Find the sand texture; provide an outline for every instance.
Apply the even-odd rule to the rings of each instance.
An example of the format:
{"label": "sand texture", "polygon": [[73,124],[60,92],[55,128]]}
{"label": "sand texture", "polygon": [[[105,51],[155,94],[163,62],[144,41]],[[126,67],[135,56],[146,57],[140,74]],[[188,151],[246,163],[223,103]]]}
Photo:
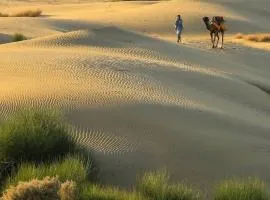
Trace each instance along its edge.
{"label": "sand texture", "polygon": [[[74,126],[73,136],[82,144],[94,150],[101,167],[101,179],[103,183],[114,184],[127,187],[133,184],[137,174],[145,170],[151,170],[166,167],[175,180],[185,180],[205,189],[226,176],[256,175],[270,184],[269,168],[270,164],[270,61],[269,44],[247,45],[232,38],[235,33],[270,32],[270,0],[243,0],[187,1],[147,2],[63,2],[55,4],[41,1],[29,2],[2,1],[0,7],[4,12],[11,13],[27,9],[40,8],[45,15],[38,18],[0,18],[0,116],[4,117],[18,109],[30,106],[62,108],[67,118]],[[225,15],[230,29],[225,38],[225,49],[211,49],[209,34],[201,20],[204,15]],[[179,11],[183,15],[185,29],[183,34],[184,44],[176,45],[173,27],[175,16]],[[13,43],[8,43],[15,32],[23,33],[29,40]]]}

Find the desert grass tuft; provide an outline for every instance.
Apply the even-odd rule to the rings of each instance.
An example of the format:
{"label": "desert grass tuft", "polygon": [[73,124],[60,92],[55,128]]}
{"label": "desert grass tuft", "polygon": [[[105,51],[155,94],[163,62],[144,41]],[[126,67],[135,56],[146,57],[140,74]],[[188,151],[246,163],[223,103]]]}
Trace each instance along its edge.
{"label": "desert grass tuft", "polygon": [[215,194],[214,200],[265,200],[269,199],[269,196],[267,195],[265,187],[263,181],[260,180],[256,178],[247,178],[245,179],[235,179],[227,180],[223,181],[220,185],[218,185],[216,189]]}
{"label": "desert grass tuft", "polygon": [[59,195],[61,200],[75,200],[79,198],[79,195],[77,185],[74,181],[67,181],[63,183],[62,183],[58,192],[58,196]]}
{"label": "desert grass tuft", "polygon": [[120,190],[117,188],[108,187],[104,187],[92,184],[86,184],[82,186],[80,193],[80,200],[149,200],[145,197],[141,196],[137,193],[133,192],[129,192]]}
{"label": "desert grass tuft", "polygon": [[58,112],[49,110],[26,110],[21,112],[20,112],[13,115],[5,121],[2,124],[0,128],[0,161],[14,161],[20,164],[20,161],[29,162],[34,162],[39,163],[53,160],[63,156],[67,155],[71,152],[75,151],[76,145],[75,141],[71,137],[68,132],[67,127],[63,120],[61,116]]}
{"label": "desert grass tuft", "polygon": [[15,33],[12,38],[12,41],[15,42],[22,41],[27,39],[23,34],[19,33]]}
{"label": "desert grass tuft", "polygon": [[41,10],[37,9],[35,10],[28,10],[16,13],[12,15],[9,16],[13,17],[37,17],[41,16],[42,12]]}
{"label": "desert grass tuft", "polygon": [[17,174],[9,178],[8,179],[6,185],[5,183],[5,188],[8,188],[9,186],[18,184],[21,181],[29,181],[35,178],[38,179],[42,179],[47,176],[52,177],[58,176],[60,181],[63,182],[70,180],[74,181],[79,184],[83,183],[83,182],[87,181],[88,165],[85,165],[83,161],[77,156],[67,156],[65,159],[55,163],[47,164],[36,165],[32,163],[23,163],[19,168]]}
{"label": "desert grass tuft", "polygon": [[256,34],[249,34],[245,35],[241,33],[239,33],[235,35],[235,38],[238,39],[243,39],[248,41],[259,42],[270,42],[270,34],[265,33],[264,35],[264,33]]}
{"label": "desert grass tuft", "polygon": [[9,15],[5,13],[1,13],[0,11],[0,17],[9,17]]}
{"label": "desert grass tuft", "polygon": [[38,17],[42,15],[42,11],[40,9],[37,9],[33,10],[27,10],[19,12],[14,14],[10,14],[2,13],[0,11],[0,17]]}
{"label": "desert grass tuft", "polygon": [[237,33],[235,36],[236,39],[242,39],[244,36],[245,35],[241,33]]}
{"label": "desert grass tuft", "polygon": [[58,177],[49,178],[51,177],[44,177],[46,178],[40,180],[36,179],[31,180],[28,182],[20,182],[15,186],[11,186],[5,191],[1,200],[39,200],[37,199],[44,200],[77,200],[78,198],[78,191],[76,183],[72,181],[67,181],[63,183],[59,182]]}
{"label": "desert grass tuft", "polygon": [[58,195],[58,191],[60,187],[60,183],[58,179],[56,178],[52,178],[46,177],[42,180],[40,180],[34,179],[28,182],[19,182],[17,186],[12,186],[5,191],[2,200],[26,200],[33,199],[52,200],[52,199],[56,200],[60,200]]}
{"label": "desert grass tuft", "polygon": [[197,200],[201,198],[201,196],[199,192],[194,190],[190,187],[184,184],[176,183],[169,184],[169,180],[170,176],[165,170],[161,170],[159,171],[147,173],[141,177],[138,182],[136,187],[137,191],[146,197],[150,199],[161,200],[168,200],[166,199],[175,200]]}

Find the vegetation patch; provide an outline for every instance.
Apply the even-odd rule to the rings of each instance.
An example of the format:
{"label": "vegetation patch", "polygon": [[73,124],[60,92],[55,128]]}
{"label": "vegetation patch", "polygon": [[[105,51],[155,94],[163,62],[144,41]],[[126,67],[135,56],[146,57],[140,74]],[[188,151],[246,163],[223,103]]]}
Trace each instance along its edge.
{"label": "vegetation patch", "polygon": [[1,199],[2,200],[28,200],[32,199],[32,200],[36,199],[43,200],[74,200],[78,199],[78,195],[77,186],[73,181],[67,181],[63,183],[60,182],[57,177],[49,178],[51,177],[44,177],[46,178],[40,180],[36,179],[34,179],[28,182],[19,182],[16,186],[12,186],[8,189],[6,191]]}
{"label": "vegetation patch", "polygon": [[45,178],[47,176],[51,177],[55,177],[58,176],[60,181],[64,182],[68,180],[72,180],[79,184],[83,183],[83,182],[87,181],[87,177],[88,169],[89,165],[85,165],[83,161],[77,156],[67,156],[64,160],[49,164],[44,164],[36,165],[32,163],[23,163],[18,170],[18,171],[15,176],[10,177],[7,181],[5,188],[8,188],[9,186],[18,184],[21,180],[25,182],[30,181],[34,178],[41,179]]}
{"label": "vegetation patch", "polygon": [[[134,189],[130,191],[120,189],[112,187],[103,187],[92,181],[91,177],[97,173],[91,154],[85,149],[77,145],[71,137],[69,133],[70,129],[63,120],[59,112],[45,110],[24,111],[16,114],[3,122],[0,127],[0,164],[4,163],[8,171],[13,171],[3,178],[0,174],[3,185],[0,200],[27,200],[31,199],[48,200],[147,200],[198,200],[202,199],[201,193],[188,185],[183,183],[171,183],[169,173],[165,170],[145,173],[142,177],[139,178]],[[249,178],[245,179],[233,179],[224,181],[216,187],[214,195],[214,200],[265,200],[269,199],[263,182],[256,178]],[[14,162],[17,170],[13,170]]]}
{"label": "vegetation patch", "polygon": [[260,180],[256,178],[248,178],[244,179],[233,179],[224,181],[216,188],[214,200],[265,200],[269,199],[269,196],[267,195],[265,187],[263,182]]}
{"label": "vegetation patch", "polygon": [[0,11],[0,17],[9,17],[9,15],[5,13],[1,13]]}
{"label": "vegetation patch", "polygon": [[63,121],[61,117],[58,112],[48,111],[43,110],[41,111],[24,111],[16,114],[3,122],[0,128],[0,161],[14,161],[18,163],[22,161],[27,162],[33,162],[38,163],[50,161],[66,155],[71,152],[75,151],[76,145],[75,141],[71,137],[68,132],[67,126]]}
{"label": "vegetation patch", "polygon": [[0,17],[38,17],[42,15],[42,11],[40,9],[37,9],[33,10],[27,10],[19,12],[14,14],[0,13]]}
{"label": "vegetation patch", "polygon": [[164,169],[160,171],[147,173],[140,179],[139,180],[136,187],[138,191],[146,197],[150,199],[161,200],[193,200],[197,200],[201,199],[201,196],[199,192],[193,189],[185,184],[175,183],[169,184],[169,180],[170,176],[169,175]]}
{"label": "vegetation patch", "polygon": [[259,42],[270,42],[270,34],[264,33],[266,34],[261,33],[263,34],[247,34],[247,35],[240,33],[239,33],[235,35],[235,38],[238,39],[243,39],[248,41]]}
{"label": "vegetation patch", "polygon": [[80,191],[80,200],[149,200],[145,197],[144,197],[138,193],[137,193],[133,191],[131,192],[120,190],[117,188],[108,187],[104,187],[93,184],[87,184],[83,186]]}
{"label": "vegetation patch", "polygon": [[27,39],[23,34],[19,33],[15,33],[12,38],[12,41],[15,42],[22,41]]}

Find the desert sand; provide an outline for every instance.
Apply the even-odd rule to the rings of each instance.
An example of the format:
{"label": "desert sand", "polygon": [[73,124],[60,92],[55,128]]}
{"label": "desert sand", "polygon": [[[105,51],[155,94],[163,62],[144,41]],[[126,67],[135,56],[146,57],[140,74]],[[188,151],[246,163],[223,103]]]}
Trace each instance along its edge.
{"label": "desert sand", "polygon": [[[206,190],[223,178],[229,176],[256,175],[270,184],[270,94],[270,51],[269,44],[251,43],[234,39],[234,33],[270,33],[269,8],[270,0],[236,0],[192,1],[187,0],[152,2],[103,2],[71,1],[65,0],[60,2],[44,1],[25,2],[0,1],[1,12],[12,13],[23,10],[40,8],[45,15],[37,18],[0,18],[0,113],[2,118],[18,109],[28,107],[56,107],[62,109],[70,123],[74,126],[73,136],[82,144],[94,151],[101,170],[101,181],[106,184],[128,187],[134,184],[137,175],[146,170],[165,168],[172,174],[174,180],[184,180]],[[226,18],[229,29],[225,36],[225,49],[211,49],[209,34],[200,18],[205,16],[222,15]],[[177,13],[182,13],[184,21],[183,44],[176,45],[173,24]],[[10,42],[15,31],[21,33],[30,39],[20,42]]]}

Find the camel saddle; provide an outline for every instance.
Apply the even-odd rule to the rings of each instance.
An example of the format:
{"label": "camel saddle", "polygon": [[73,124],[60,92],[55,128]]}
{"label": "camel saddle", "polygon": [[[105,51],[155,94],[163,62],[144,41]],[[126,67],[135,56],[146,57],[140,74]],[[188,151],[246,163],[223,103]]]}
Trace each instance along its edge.
{"label": "camel saddle", "polygon": [[225,21],[223,17],[224,16],[214,16],[212,19],[212,23],[215,27],[216,25],[216,27],[219,31],[221,28],[225,28],[224,25]]}

